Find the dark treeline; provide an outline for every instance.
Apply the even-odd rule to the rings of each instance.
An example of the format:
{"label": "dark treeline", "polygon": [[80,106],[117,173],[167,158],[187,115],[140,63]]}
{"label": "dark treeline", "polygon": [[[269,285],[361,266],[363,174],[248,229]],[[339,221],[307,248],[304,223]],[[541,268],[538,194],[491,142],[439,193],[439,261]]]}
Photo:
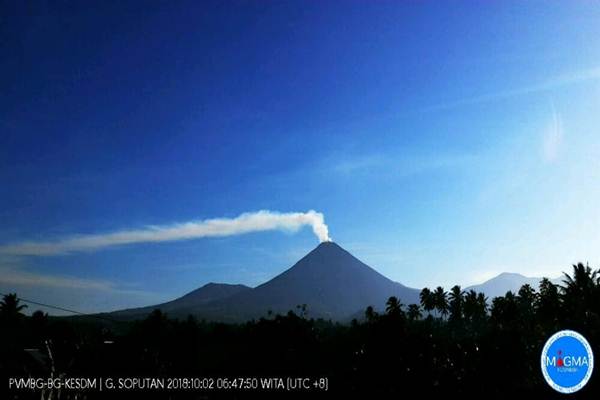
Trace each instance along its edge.
{"label": "dark treeline", "polygon": [[[174,320],[156,310],[144,320],[133,322],[113,322],[82,318],[71,319],[50,317],[39,311],[26,318],[17,295],[5,296],[0,306],[0,370],[5,391],[8,376],[78,376],[246,377],[325,376],[329,378],[330,392],[362,397],[372,394],[385,398],[412,393],[427,395],[460,395],[467,397],[503,398],[508,395],[535,398],[560,398],[543,380],[540,368],[541,349],[548,337],[560,329],[573,329],[584,335],[592,345],[595,354],[600,354],[600,273],[578,263],[559,286],[544,278],[537,290],[526,284],[516,293],[509,292],[504,296],[488,300],[482,293],[465,292],[457,285],[447,292],[442,288],[421,290],[420,304],[403,305],[400,299],[392,297],[380,313],[368,306],[363,319],[344,324],[310,318],[310,309],[302,307],[285,315],[275,315],[242,324],[224,324],[199,321],[190,316],[187,320]],[[598,398],[600,387],[596,370],[588,385],[570,398]],[[197,393],[140,393],[141,398],[200,398]],[[1,398],[40,398],[40,392],[12,391]],[[93,392],[63,393],[61,398],[101,398],[103,393]],[[209,397],[245,397],[242,391],[221,391],[213,394],[204,392]],[[128,392],[122,398],[131,398],[134,393]],[[255,396],[264,396],[264,392],[255,392]]]}

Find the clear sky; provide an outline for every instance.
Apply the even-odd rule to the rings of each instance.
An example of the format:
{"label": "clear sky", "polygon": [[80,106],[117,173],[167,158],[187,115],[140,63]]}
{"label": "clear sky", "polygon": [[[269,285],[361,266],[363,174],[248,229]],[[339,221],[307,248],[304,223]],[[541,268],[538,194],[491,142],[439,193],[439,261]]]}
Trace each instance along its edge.
{"label": "clear sky", "polygon": [[[505,270],[532,276],[557,276],[578,260],[600,266],[600,4],[588,1],[544,2],[291,2],[104,1],[100,2],[14,2],[0,5],[0,290],[86,312],[149,304],[173,298],[211,281],[257,285],[285,270],[319,243],[309,226],[183,240],[167,229],[216,218],[234,219],[244,213],[266,210],[282,213],[322,212],[333,240],[388,277],[413,287],[476,283]],[[146,234],[152,225],[169,239],[68,249],[73,237],[104,243],[109,234]]]}

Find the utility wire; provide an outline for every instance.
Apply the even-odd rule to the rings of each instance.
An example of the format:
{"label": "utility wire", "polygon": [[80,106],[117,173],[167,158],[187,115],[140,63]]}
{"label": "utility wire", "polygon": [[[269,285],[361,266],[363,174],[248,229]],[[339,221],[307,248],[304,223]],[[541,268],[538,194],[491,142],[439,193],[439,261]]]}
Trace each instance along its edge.
{"label": "utility wire", "polygon": [[[120,321],[105,317],[95,314],[90,314],[70,309],[58,306],[48,304],[26,299],[18,296],[18,300],[28,303],[37,305],[66,312],[89,317],[100,319],[112,322],[126,322],[124,321]],[[8,296],[5,294],[0,292],[0,296]]]}

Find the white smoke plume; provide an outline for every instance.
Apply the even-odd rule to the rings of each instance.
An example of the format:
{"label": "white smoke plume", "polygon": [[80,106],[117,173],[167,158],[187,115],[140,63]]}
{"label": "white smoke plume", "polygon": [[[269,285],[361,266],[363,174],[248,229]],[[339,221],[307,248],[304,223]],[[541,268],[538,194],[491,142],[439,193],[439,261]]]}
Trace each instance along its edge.
{"label": "white smoke plume", "polygon": [[265,210],[254,212],[244,213],[234,218],[220,218],[186,222],[171,225],[149,226],[142,229],[115,231],[111,233],[79,235],[53,241],[32,241],[0,245],[0,254],[11,255],[20,255],[41,256],[65,254],[73,252],[90,251],[112,246],[140,243],[163,242],[185,240],[208,237],[220,237],[237,235],[253,232],[276,230],[281,230],[295,232],[304,226],[310,226],[320,242],[330,241],[327,226],[324,222],[323,214],[312,210],[305,212],[282,213]]}

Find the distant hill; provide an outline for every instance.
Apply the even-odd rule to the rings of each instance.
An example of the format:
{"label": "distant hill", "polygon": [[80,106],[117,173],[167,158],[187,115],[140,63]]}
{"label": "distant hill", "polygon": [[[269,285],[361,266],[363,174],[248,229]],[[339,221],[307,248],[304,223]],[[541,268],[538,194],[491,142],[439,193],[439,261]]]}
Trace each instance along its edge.
{"label": "distant hill", "polygon": [[212,282],[190,292],[183,296],[169,302],[140,308],[129,309],[117,311],[110,313],[111,317],[131,318],[132,317],[142,317],[157,309],[169,314],[181,316],[191,314],[196,314],[203,306],[212,302],[222,300],[237,294],[252,290],[250,287],[239,284],[234,284],[212,283]]}
{"label": "distant hill", "polygon": [[[465,290],[474,290],[477,292],[482,292],[487,296],[490,301],[495,297],[504,296],[506,292],[511,291],[516,294],[523,284],[530,284],[536,291],[542,278],[534,277],[527,277],[517,273],[511,273],[505,272],[480,284],[467,287]],[[556,284],[561,284],[561,278],[551,279],[551,281]]]}

